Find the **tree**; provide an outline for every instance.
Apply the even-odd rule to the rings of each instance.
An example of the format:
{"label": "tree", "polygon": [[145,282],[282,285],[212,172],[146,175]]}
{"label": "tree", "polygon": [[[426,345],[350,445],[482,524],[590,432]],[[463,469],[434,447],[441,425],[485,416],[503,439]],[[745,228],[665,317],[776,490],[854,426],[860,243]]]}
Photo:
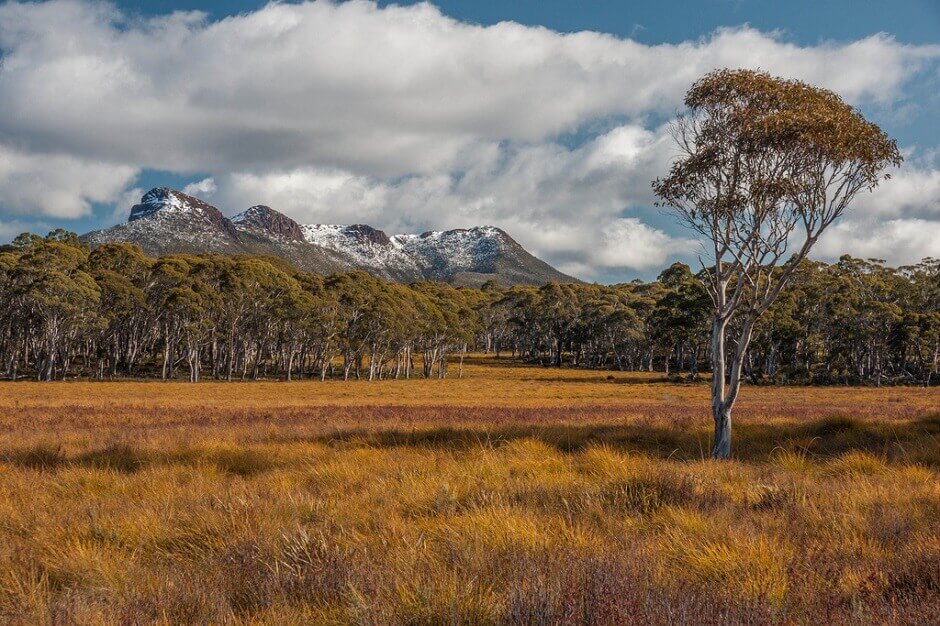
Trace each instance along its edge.
{"label": "tree", "polygon": [[71,358],[71,348],[78,343],[75,338],[98,327],[100,320],[96,310],[101,294],[100,289],[92,276],[84,271],[89,251],[74,238],[59,237],[59,231],[54,231],[55,237],[51,236],[42,242],[35,242],[21,258],[19,266],[13,276],[16,287],[15,295],[22,300],[27,317],[40,336],[41,340],[37,346],[40,358],[37,368],[37,380],[52,381],[58,372],[63,379],[66,375]]}
{"label": "tree", "polygon": [[[656,361],[696,373],[700,355],[707,355],[712,301],[701,278],[682,263],[673,264],[650,283],[640,281],[608,286],[594,284],[499,287],[491,282],[480,290],[425,281],[401,286],[360,272],[324,277],[300,272],[264,256],[176,255],[153,259],[131,244],[106,244],[90,250],[71,234],[61,230],[46,237],[23,235],[0,252],[0,376],[15,380],[23,374],[45,380],[73,376],[160,376],[175,379],[180,365],[187,364],[194,383],[210,372],[213,378],[334,376],[338,357],[343,359],[342,375],[376,379],[410,377],[419,361],[422,376],[446,378],[450,362],[457,363],[457,377],[467,350],[511,350],[513,357],[548,365],[564,355],[574,367],[653,371]],[[915,265],[892,269],[879,260],[843,257],[834,265],[803,259],[766,313],[754,323],[742,373],[744,380],[828,384],[935,384],[940,363],[940,261],[928,258]],[[729,323],[729,336],[736,337],[750,318],[739,313]]]}
{"label": "tree", "polygon": [[[706,240],[711,263],[703,272],[711,300],[712,411],[715,424],[713,458],[728,458],[731,453],[731,411],[738,395],[744,361],[756,321],[768,309],[823,232],[841,216],[857,193],[877,187],[887,166],[899,166],[902,158],[893,139],[830,91],[752,70],[721,70],[706,75],[692,86],[684,99],[689,112],[678,117],[672,129],[680,154],[666,177],[652,182],[661,206],[671,207],[683,222]],[[797,245],[789,260],[784,259],[792,243]]]}
{"label": "tree", "polygon": [[697,374],[697,365],[700,348],[707,333],[708,313],[710,302],[701,281],[697,280],[687,265],[680,263],[675,263],[658,275],[658,280],[668,291],[659,299],[650,319],[652,334],[666,349],[664,362],[667,376],[669,372],[669,362],[671,355],[675,353],[679,370],[688,355],[690,378],[695,381]]}
{"label": "tree", "polygon": [[131,374],[142,353],[152,315],[147,302],[146,288],[149,277],[151,262],[138,246],[125,243],[112,243],[100,246],[91,251],[88,260],[89,270],[101,290],[100,313],[107,325],[102,331],[98,341],[99,352],[98,359],[99,365],[98,378],[102,377],[105,357],[110,362],[109,375],[115,376],[119,363],[124,363],[126,373]]}
{"label": "tree", "polygon": [[552,341],[552,358],[554,366],[561,367],[565,342],[570,338],[571,331],[579,321],[578,317],[581,309],[578,300],[579,288],[572,286],[551,281],[539,289],[539,311],[544,320],[544,326],[549,330]]}

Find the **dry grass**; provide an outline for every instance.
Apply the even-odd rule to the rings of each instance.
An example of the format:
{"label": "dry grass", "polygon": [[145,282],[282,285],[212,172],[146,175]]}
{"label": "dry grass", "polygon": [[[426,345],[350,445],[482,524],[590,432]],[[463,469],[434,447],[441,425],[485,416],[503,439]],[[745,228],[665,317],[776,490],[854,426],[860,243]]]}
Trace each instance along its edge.
{"label": "dry grass", "polygon": [[708,437],[704,386],[649,382],[650,376],[512,367],[478,359],[467,366],[463,380],[364,383],[19,383],[0,386],[0,621],[17,623],[468,623],[937,623],[940,617],[940,392],[921,389],[747,388],[737,413],[736,461],[721,464],[702,460]]}

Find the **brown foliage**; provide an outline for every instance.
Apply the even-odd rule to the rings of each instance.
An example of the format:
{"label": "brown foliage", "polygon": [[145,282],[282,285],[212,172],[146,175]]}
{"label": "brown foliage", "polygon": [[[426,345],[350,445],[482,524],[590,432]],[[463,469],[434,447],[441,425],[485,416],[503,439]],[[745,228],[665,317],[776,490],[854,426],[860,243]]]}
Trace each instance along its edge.
{"label": "brown foliage", "polygon": [[937,389],[756,388],[740,404],[738,461],[716,464],[703,459],[708,437],[701,414],[706,385],[675,384],[647,376],[513,366],[473,358],[462,379],[329,383],[4,383],[0,389],[0,620],[16,623],[294,623],[425,624],[796,623],[934,623],[940,615],[940,586]]}

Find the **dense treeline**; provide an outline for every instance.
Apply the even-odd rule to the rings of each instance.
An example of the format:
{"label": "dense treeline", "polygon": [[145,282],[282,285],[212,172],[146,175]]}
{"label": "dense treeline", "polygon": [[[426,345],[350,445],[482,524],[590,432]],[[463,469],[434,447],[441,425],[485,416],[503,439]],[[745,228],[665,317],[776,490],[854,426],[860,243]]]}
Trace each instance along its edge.
{"label": "dense treeline", "polygon": [[[76,376],[107,378],[118,376],[232,380],[261,377],[370,379],[447,376],[449,366],[460,376],[464,354],[474,349],[550,365],[631,370],[662,370],[695,378],[707,360],[709,296],[688,267],[677,262],[653,281],[608,286],[564,284],[503,288],[491,282],[476,290],[426,282],[400,286],[357,272],[326,277],[300,273],[278,259],[175,255],[152,260],[131,244],[108,244],[89,250],[73,234],[59,230],[44,238],[24,234],[0,252],[0,355],[4,376],[50,380]],[[803,261],[794,280],[761,322],[745,365],[751,382],[936,384],[940,345],[940,262],[928,259],[915,266],[891,268],[878,261],[844,257],[835,265]]]}

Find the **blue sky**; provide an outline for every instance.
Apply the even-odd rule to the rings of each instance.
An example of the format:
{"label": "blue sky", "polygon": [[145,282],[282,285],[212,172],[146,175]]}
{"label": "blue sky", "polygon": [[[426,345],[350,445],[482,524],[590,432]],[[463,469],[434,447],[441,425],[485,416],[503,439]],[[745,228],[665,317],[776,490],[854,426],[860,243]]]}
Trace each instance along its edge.
{"label": "blue sky", "polygon": [[[801,43],[810,44],[823,40],[854,40],[879,32],[890,32],[906,43],[936,43],[940,27],[940,4],[931,0],[898,0],[890,2],[871,0],[791,0],[784,2],[769,0],[689,0],[668,2],[643,2],[588,0],[573,3],[569,0],[453,0],[434,3],[446,14],[463,21],[486,24],[509,20],[529,25],[539,25],[562,32],[589,30],[610,33],[648,43],[676,42],[703,36],[720,27],[748,23],[762,30],[784,29]],[[126,12],[150,15],[166,14],[175,10],[202,10],[215,19],[256,10],[267,3],[249,0],[181,2],[163,0],[155,2],[117,2]],[[379,5],[416,3],[381,1]]]}
{"label": "blue sky", "polygon": [[819,243],[816,258],[832,259],[844,252],[902,263],[940,254],[940,6],[936,0],[792,2],[713,0],[678,2],[457,1],[415,6],[363,2],[268,5],[257,2],[102,2],[64,1],[0,6],[0,241],[22,231],[62,227],[81,232],[122,221],[135,197],[154,185],[186,188],[231,214],[262,201],[302,222],[365,223],[397,232],[491,223],[504,228],[528,248],[567,272],[605,282],[653,276],[672,259],[693,260],[698,249],[688,233],[652,206],[648,182],[669,165],[670,151],[663,125],[680,107],[682,92],[694,78],[717,66],[756,66],[833,88],[896,139],[909,158],[890,183],[864,199]]}

